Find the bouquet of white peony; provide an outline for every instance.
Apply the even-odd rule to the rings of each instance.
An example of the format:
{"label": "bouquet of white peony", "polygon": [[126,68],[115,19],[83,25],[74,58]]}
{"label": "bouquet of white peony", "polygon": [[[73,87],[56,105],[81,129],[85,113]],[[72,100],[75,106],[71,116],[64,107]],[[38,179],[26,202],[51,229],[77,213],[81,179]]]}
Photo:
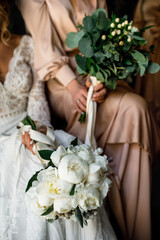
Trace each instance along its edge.
{"label": "bouquet of white peony", "polygon": [[[69,146],[65,148],[61,145],[55,150],[46,144],[38,142],[38,136],[37,138],[35,152],[37,156],[41,159],[44,164],[44,168],[34,174],[29,181],[26,190],[25,199],[27,207],[36,215],[51,222],[59,218],[71,219],[80,223],[82,228],[85,223],[87,226],[87,220],[92,218],[97,212],[107,194],[112,181],[108,177],[110,170],[108,164],[108,160],[106,155],[102,155],[103,151],[100,147],[94,150],[89,146],[85,144],[78,145],[77,139],[73,140]],[[23,121],[26,125],[20,126],[23,131],[28,128],[28,123]]]}

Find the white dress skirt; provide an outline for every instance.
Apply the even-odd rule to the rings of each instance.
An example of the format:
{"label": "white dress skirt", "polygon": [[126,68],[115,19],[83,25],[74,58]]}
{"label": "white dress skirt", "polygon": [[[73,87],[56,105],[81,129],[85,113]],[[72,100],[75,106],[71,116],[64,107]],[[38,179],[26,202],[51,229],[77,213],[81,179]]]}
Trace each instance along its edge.
{"label": "white dress skirt", "polygon": [[[88,226],[81,228],[79,224],[69,220],[59,219],[52,223],[43,220],[29,211],[26,206],[25,201],[25,191],[28,181],[35,172],[43,168],[39,158],[34,155],[22,145],[21,138],[16,128],[18,123],[23,120],[25,116],[30,115],[32,119],[41,121],[48,126],[50,119],[49,110],[44,92],[44,87],[43,82],[38,79],[32,68],[33,58],[33,41],[31,36],[23,36],[19,45],[15,50],[9,66],[9,70],[6,76],[4,84],[0,83],[0,240],[115,240],[116,237],[103,206],[100,208],[98,213],[93,220],[88,220]],[[57,142],[67,147],[74,138],[74,137],[61,130],[56,130],[55,134]]]}

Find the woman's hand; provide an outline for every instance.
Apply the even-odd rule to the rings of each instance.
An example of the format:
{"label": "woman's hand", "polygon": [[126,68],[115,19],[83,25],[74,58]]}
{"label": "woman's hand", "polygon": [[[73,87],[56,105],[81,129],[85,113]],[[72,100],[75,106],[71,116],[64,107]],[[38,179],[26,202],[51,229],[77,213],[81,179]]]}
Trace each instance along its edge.
{"label": "woman's hand", "polygon": [[[107,93],[107,87],[105,87],[103,83],[100,83],[96,85],[93,90],[94,90],[94,92],[92,100],[97,102],[100,103],[104,101],[106,97]],[[86,81],[86,86],[88,89],[91,85],[91,82],[89,78],[87,78]]]}
{"label": "woman's hand", "polygon": [[33,141],[30,137],[30,134],[27,132],[25,132],[22,136],[22,144],[24,144],[28,150],[30,150],[35,156],[35,153],[33,151],[34,142]]}
{"label": "woman's hand", "polygon": [[[30,136],[29,132],[25,132],[22,136],[22,144],[24,144],[28,150],[30,150],[35,156],[35,153],[33,151],[34,142],[30,137]],[[45,126],[41,126],[37,128],[37,131],[42,133],[46,135],[47,131],[47,127]]]}
{"label": "woman's hand", "polygon": [[88,92],[86,87],[81,85],[76,79],[72,80],[67,86],[68,91],[69,91],[72,96],[73,103],[76,110],[81,113],[82,112],[86,112],[86,111],[87,98]]}

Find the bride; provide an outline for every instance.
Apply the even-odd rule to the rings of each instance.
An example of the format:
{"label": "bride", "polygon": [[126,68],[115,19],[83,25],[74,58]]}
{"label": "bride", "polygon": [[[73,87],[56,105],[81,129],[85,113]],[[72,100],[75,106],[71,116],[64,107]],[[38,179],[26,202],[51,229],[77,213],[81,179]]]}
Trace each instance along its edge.
{"label": "bride", "polygon": [[[51,127],[49,110],[45,96],[43,82],[40,81],[36,75],[33,68],[33,41],[31,37],[27,35],[20,36],[10,33],[7,28],[9,23],[8,16],[10,11],[9,7],[11,3],[5,0],[0,2],[0,91],[0,184],[0,236],[0,240],[48,240],[52,239],[57,240],[99,240],[116,239],[115,234],[109,222],[108,217],[104,210],[103,206],[99,209],[99,214],[95,217],[94,221],[90,221],[88,225],[82,229],[79,225],[71,220],[57,220],[53,223],[49,223],[42,220],[27,210],[24,199],[25,191],[27,183],[31,176],[43,166],[40,161],[32,152],[33,143],[30,140],[28,134],[24,135],[22,140],[17,129],[17,124],[21,121],[29,114],[33,120],[38,120]],[[54,134],[58,143],[67,146],[74,137],[58,129]]]}

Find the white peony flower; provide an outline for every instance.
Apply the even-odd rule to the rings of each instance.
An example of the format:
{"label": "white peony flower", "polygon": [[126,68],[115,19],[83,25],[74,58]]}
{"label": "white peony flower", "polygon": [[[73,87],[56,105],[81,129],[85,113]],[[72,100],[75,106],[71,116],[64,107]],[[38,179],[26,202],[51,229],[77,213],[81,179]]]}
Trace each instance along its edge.
{"label": "white peony flower", "polygon": [[105,178],[100,188],[101,194],[101,200],[103,200],[107,195],[109,188],[111,184],[111,180],[109,178]]}
{"label": "white peony flower", "polygon": [[76,184],[80,182],[87,177],[88,173],[88,163],[81,158],[75,154],[69,154],[65,156],[61,159],[60,165],[59,163],[58,170],[59,178],[67,182],[71,183]]}
{"label": "white peony flower", "polygon": [[43,196],[38,195],[36,189],[36,187],[32,187],[26,192],[25,196],[25,200],[27,208],[31,210],[35,215],[40,216],[46,211],[48,207],[52,205],[52,200],[48,198],[45,198],[44,200]]}
{"label": "white peony flower", "polygon": [[100,181],[102,176],[101,167],[100,165],[96,163],[93,163],[89,165],[89,172],[87,180],[87,183],[91,183],[98,182]]}
{"label": "white peony flower", "polygon": [[52,161],[55,166],[58,167],[58,166],[60,162],[61,158],[67,154],[66,149],[62,146],[60,145],[57,149],[57,150],[52,153],[50,158],[51,158]]}
{"label": "white peony flower", "polygon": [[76,208],[78,204],[78,202],[76,196],[74,195],[75,196],[70,196],[63,198],[55,199],[54,204],[54,211],[60,213],[66,213]]}
{"label": "white peony flower", "polygon": [[89,210],[96,209],[100,206],[100,193],[97,188],[92,187],[88,187],[77,193],[79,201],[79,205],[82,210],[85,211]]}
{"label": "white peony flower", "polygon": [[64,195],[64,196],[69,194],[73,186],[73,184],[69,183],[64,181],[58,177],[58,171],[56,168],[50,167],[46,169],[41,171],[38,175],[37,178],[39,182],[39,183],[37,186],[37,193],[54,199]]}
{"label": "white peony flower", "polygon": [[94,153],[91,149],[91,147],[85,144],[83,144],[81,145],[76,148],[77,150],[77,156],[78,156],[88,163],[91,163],[95,161]]}

